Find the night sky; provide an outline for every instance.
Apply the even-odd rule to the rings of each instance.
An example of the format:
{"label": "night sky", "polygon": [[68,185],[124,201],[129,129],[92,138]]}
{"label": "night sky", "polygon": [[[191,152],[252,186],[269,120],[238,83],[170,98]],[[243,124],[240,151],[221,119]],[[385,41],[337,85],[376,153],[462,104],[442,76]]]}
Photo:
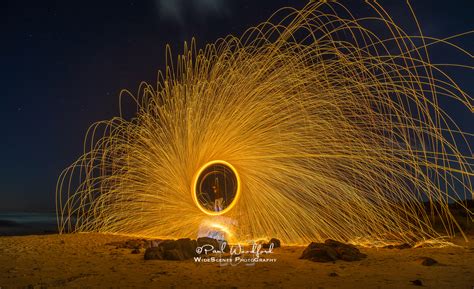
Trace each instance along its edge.
{"label": "night sky", "polygon": [[[0,149],[2,160],[0,164],[0,210],[55,210],[55,185],[59,173],[82,153],[83,139],[87,129],[91,123],[118,115],[118,93],[123,88],[135,91],[141,81],[155,83],[158,69],[163,69],[165,44],[169,43],[175,52],[181,52],[183,41],[196,37],[200,45],[213,41],[228,34],[240,34],[248,28],[265,20],[277,9],[284,6],[303,7],[306,1],[262,0],[145,0],[141,1],[4,1],[0,2],[1,20],[0,70],[1,98],[0,111],[2,138]],[[426,35],[444,37],[474,29],[474,0],[435,1],[425,0],[413,0],[413,5]],[[404,1],[379,1],[410,31],[415,30]],[[473,132],[472,114],[466,108],[453,106],[451,110],[466,131]],[[458,82],[470,95],[474,95],[474,80],[472,71],[464,70],[461,74],[455,75]],[[434,54],[433,62],[459,62],[473,65],[472,60],[440,52]],[[474,49],[474,37],[471,35],[455,41],[472,53]],[[343,1],[356,12],[363,5],[363,1]]]}

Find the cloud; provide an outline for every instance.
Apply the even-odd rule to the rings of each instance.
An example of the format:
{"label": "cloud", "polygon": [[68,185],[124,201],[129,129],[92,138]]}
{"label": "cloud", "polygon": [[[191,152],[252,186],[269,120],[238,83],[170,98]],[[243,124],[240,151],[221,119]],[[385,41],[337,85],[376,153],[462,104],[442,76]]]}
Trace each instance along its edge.
{"label": "cloud", "polygon": [[186,11],[193,11],[200,14],[202,16],[216,15],[220,15],[228,12],[227,4],[228,0],[157,0],[157,4],[159,15],[162,19],[165,19],[175,21],[184,24],[186,16]]}

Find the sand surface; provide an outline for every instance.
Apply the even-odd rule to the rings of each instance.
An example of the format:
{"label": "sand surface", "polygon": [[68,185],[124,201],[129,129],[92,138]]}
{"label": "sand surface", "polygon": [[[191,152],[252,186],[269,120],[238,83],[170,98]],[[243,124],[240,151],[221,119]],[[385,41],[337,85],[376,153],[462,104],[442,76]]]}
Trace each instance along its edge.
{"label": "sand surface", "polygon": [[[284,247],[275,249],[271,257],[277,259],[275,263],[257,263],[253,266],[247,266],[242,263],[235,266],[221,266],[217,263],[198,263],[193,260],[179,261],[144,260],[143,251],[139,254],[131,254],[131,249],[119,249],[106,243],[131,239],[127,237],[99,234],[72,234],[66,235],[21,236],[17,237],[0,237],[0,289],[9,288],[207,288],[385,288],[459,288],[472,289],[474,285],[474,238],[470,236],[470,242],[455,240],[460,247],[403,249],[388,249],[360,248],[368,257],[361,261],[350,262],[340,261],[333,263],[319,263],[298,259],[305,247]],[[424,256],[434,258],[440,263],[429,267],[421,265],[417,258]],[[425,287],[415,286],[409,281],[420,279]]]}

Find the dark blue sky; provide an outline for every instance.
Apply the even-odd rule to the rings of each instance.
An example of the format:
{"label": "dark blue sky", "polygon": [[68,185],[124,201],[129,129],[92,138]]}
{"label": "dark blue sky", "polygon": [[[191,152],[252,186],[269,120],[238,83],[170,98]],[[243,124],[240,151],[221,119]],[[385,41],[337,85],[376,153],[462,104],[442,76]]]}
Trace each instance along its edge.
{"label": "dark blue sky", "polygon": [[[141,1],[1,1],[0,82],[1,86],[0,123],[3,139],[0,145],[2,160],[0,164],[0,210],[54,210],[55,186],[59,173],[82,153],[83,138],[89,125],[96,121],[110,118],[118,114],[118,93],[123,87],[135,91],[141,81],[154,82],[158,70],[163,68],[165,43],[170,43],[175,51],[181,51],[183,41],[195,36],[200,44],[211,42],[230,33],[238,34],[268,18],[275,10],[283,6],[303,7],[306,1],[265,0],[145,0]],[[474,5],[472,0],[433,1],[427,0],[415,0],[413,4],[425,34],[438,37],[444,37],[474,29],[473,11]],[[415,30],[405,6],[405,1],[380,1],[406,28]],[[473,132],[472,114],[461,108],[452,108],[466,130]],[[473,72],[465,71],[457,76],[458,83],[473,95]],[[439,52],[440,61],[435,58],[432,62],[466,62],[462,59]],[[474,44],[472,35],[456,41],[469,51],[473,52]],[[357,12],[364,5],[362,1],[342,1]]]}

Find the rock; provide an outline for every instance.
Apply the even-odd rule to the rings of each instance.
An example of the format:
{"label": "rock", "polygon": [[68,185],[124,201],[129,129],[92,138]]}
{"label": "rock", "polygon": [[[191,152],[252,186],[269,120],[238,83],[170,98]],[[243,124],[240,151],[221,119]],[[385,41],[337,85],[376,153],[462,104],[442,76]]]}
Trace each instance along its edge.
{"label": "rock", "polygon": [[412,248],[412,245],[411,245],[407,243],[401,243],[403,244],[393,245],[388,245],[383,247],[383,248],[390,249],[407,249]]}
{"label": "rock", "polygon": [[220,248],[218,240],[208,237],[201,237],[197,239],[197,246],[202,247],[200,246],[207,245],[212,245],[214,249],[215,250],[219,250]]}
{"label": "rock", "polygon": [[270,243],[273,243],[274,244],[274,248],[276,248],[281,247],[281,243],[279,239],[273,238],[271,240],[270,238]]}
{"label": "rock", "polygon": [[[230,252],[230,247],[227,242],[228,241],[223,240],[219,240],[208,237],[201,237],[197,239],[197,246],[201,247],[205,245],[211,245],[213,248],[213,250],[221,250],[223,242],[224,243],[226,244],[224,248],[223,247],[223,252],[228,253]],[[206,248],[209,249],[211,248]]]}
{"label": "rock", "polygon": [[197,256],[196,251],[197,242],[188,238],[182,238],[184,239],[172,240],[164,240],[156,244],[156,246],[147,248],[145,252],[144,259],[147,260],[157,259],[158,260],[185,260]]}
{"label": "rock", "polygon": [[230,247],[227,241],[224,240],[223,243],[224,241],[226,245],[225,246],[223,251],[226,253],[229,253],[230,251]]}
{"label": "rock", "polygon": [[410,281],[413,285],[418,286],[423,286],[423,284],[421,280],[417,279],[416,280]]}
{"label": "rock", "polygon": [[166,260],[175,260],[177,261],[186,259],[183,252],[180,249],[176,248],[177,249],[173,249],[164,251],[163,255],[163,259]]}
{"label": "rock", "polygon": [[140,249],[134,249],[130,252],[133,254],[139,254],[141,252]]}
{"label": "rock", "polygon": [[356,247],[352,245],[339,242],[334,240],[329,239],[327,240],[323,243],[331,247],[335,250],[337,254],[337,258],[342,260],[349,261],[357,261],[367,257],[368,256],[364,254],[359,251]]}
{"label": "rock", "polygon": [[281,245],[280,240],[275,238],[271,238],[269,242],[267,243],[262,244],[262,248],[266,248],[265,249],[270,247],[270,244],[274,243],[273,244],[273,248],[277,248],[282,246]]}
{"label": "rock", "polygon": [[303,252],[302,257],[301,255],[300,259],[307,259],[316,262],[327,262],[336,261],[337,259],[337,254],[335,250],[328,246],[326,246],[322,243],[318,243],[312,242]]}
{"label": "rock", "polygon": [[155,260],[153,259],[160,260],[164,260],[162,248],[156,247],[150,247],[152,248],[147,248],[144,255],[144,259],[147,260]]}
{"label": "rock", "polygon": [[439,263],[434,259],[429,257],[421,257],[416,260],[422,265],[425,266],[431,266]]}
{"label": "rock", "polygon": [[357,261],[367,257],[368,256],[360,252],[356,247],[352,245],[339,242],[334,240],[329,239],[322,243],[317,243],[313,242],[304,250],[302,255],[299,259],[308,259],[315,262],[329,262],[338,260],[338,259],[346,261]]}
{"label": "rock", "polygon": [[177,246],[177,241],[175,240],[164,240],[160,242],[159,242],[157,246],[159,248],[163,248],[161,249],[165,251],[167,250],[171,250],[176,248]]}
{"label": "rock", "polygon": [[332,272],[327,275],[331,277],[335,277],[339,276],[336,272]]}
{"label": "rock", "polygon": [[186,239],[180,239],[176,241],[177,243],[177,245],[181,250],[185,259],[188,259],[198,255],[196,253],[197,242],[196,240],[192,240],[188,238],[184,238]]}

